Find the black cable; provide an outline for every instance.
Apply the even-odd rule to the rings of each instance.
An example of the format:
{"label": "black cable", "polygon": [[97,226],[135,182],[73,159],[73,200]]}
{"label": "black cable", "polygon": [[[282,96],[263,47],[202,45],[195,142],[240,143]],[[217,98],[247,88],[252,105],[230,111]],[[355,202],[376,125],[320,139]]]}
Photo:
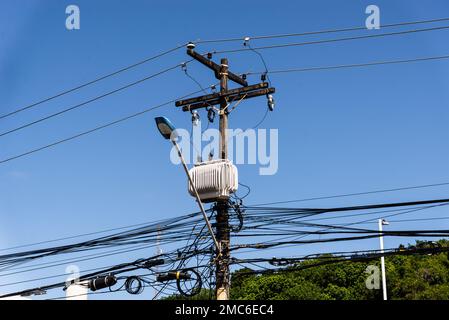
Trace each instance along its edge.
{"label": "black cable", "polygon": [[389,222],[394,223],[411,222],[425,221],[429,221],[444,220],[449,219],[449,217],[431,217],[429,218],[410,219],[406,219],[394,220],[389,220]]}
{"label": "black cable", "polygon": [[242,197],[239,197],[240,200],[244,200],[251,192],[251,188],[247,185],[243,183],[239,182],[239,185],[246,188],[247,189],[247,193]]}
{"label": "black cable", "polygon": [[[11,272],[4,274],[0,274],[0,277],[9,276],[11,275],[24,273],[33,271],[37,271],[41,270],[74,263],[88,261],[97,259],[116,255],[121,254],[133,252],[142,250],[157,247],[157,243],[152,245],[147,245],[141,246],[141,245],[125,249],[117,249],[106,252],[108,253],[100,254],[98,253],[84,256],[75,258],[61,260],[56,262],[49,262],[42,264],[36,264],[29,268],[24,270]],[[173,240],[163,244],[167,244],[176,242],[179,240]],[[16,270],[18,269],[7,269],[10,271]]]}
{"label": "black cable", "polygon": [[[161,57],[184,47],[187,44],[183,44],[173,48],[125,67],[77,86],[36,102],[17,109],[6,114],[0,115],[0,119],[2,119],[31,108],[80,89],[105,79],[116,75]],[[257,36],[250,37],[251,40],[269,39],[291,37],[311,35],[330,33],[366,30],[366,27],[353,27],[349,28],[344,28],[323,30],[308,32],[273,35]],[[382,28],[396,27],[409,25],[431,23],[447,21],[449,20],[449,18],[440,18],[438,19],[423,20],[388,24],[382,25]],[[240,41],[244,40],[244,36],[239,38],[218,39],[206,40],[199,40],[194,42],[198,44],[205,43],[214,43],[236,41]]]}
{"label": "black cable", "polygon": [[252,127],[253,130],[258,128],[265,120],[268,114],[269,110],[270,109],[266,108],[265,112],[262,118],[257,124]]}
{"label": "black cable", "polygon": [[[443,204],[432,206],[425,207],[414,209],[408,210],[404,212],[401,212],[388,215],[383,215],[383,218],[387,218],[393,216],[401,215],[418,211],[434,207],[439,206],[447,205],[447,203],[443,203]],[[371,219],[360,221],[349,223],[344,224],[341,226],[346,227],[352,225],[356,225],[361,224],[372,221],[377,220],[377,218],[373,218],[375,219]],[[296,240],[301,239],[306,237],[308,235],[293,239]],[[328,230],[334,228],[335,228],[335,226],[332,226],[323,230]]]}
{"label": "black cable", "polygon": [[[295,43],[290,43],[274,45],[255,47],[254,50],[262,50],[282,48],[302,46],[311,45],[340,42],[347,41],[367,39],[378,38],[390,36],[402,35],[409,34],[414,34],[422,32],[436,31],[449,29],[449,26],[440,26],[442,27],[437,27],[420,29],[416,29],[404,31],[388,33],[369,35],[348,37],[331,39],[305,42]],[[215,54],[234,53],[240,52],[251,51],[251,49],[241,48],[239,49],[233,49],[217,51],[212,52]]]}
{"label": "black cable", "polygon": [[[366,26],[361,27],[353,27],[330,29],[321,30],[306,32],[271,35],[252,36],[248,38],[252,40],[258,40],[271,39],[291,37],[297,37],[322,34],[330,33],[334,33],[354,31],[360,31],[367,30]],[[449,18],[440,18],[434,19],[412,21],[387,24],[382,25],[381,28],[388,28],[419,24],[423,24],[440,22],[449,21]],[[235,42],[244,40],[247,37],[237,37],[233,38],[218,39],[204,40],[198,40],[193,43],[200,44],[214,43],[227,42]]]}
{"label": "black cable", "polygon": [[[160,219],[162,220],[155,221],[149,222],[151,221],[136,224],[119,227],[107,229],[104,230],[87,233],[81,234],[65,237],[48,240],[32,243],[31,243],[5,248],[0,249],[0,253],[2,251],[6,251],[16,249],[44,244],[53,242],[57,242],[82,237],[119,230],[127,229],[142,226],[149,226],[154,225],[158,223],[162,223],[166,222],[167,219]],[[183,217],[179,218],[183,219]]]}
{"label": "black cable", "polygon": [[[101,248],[111,246],[126,245],[152,242],[154,243],[160,240],[156,234],[160,231],[164,231],[165,240],[180,240],[185,239],[186,235],[181,232],[180,228],[201,220],[198,216],[198,212],[180,217],[165,220],[163,227],[159,223],[155,225],[136,229],[86,241],[69,245],[40,249],[23,252],[13,253],[0,256],[0,265],[2,265],[37,259],[38,258],[67,253],[89,250],[93,248]],[[196,217],[192,222],[181,222],[184,220]]]}
{"label": "black cable", "polygon": [[180,99],[182,99],[201,92],[202,91],[196,91],[191,93],[163,103],[155,106],[133,114],[124,117],[116,120],[94,128],[77,134],[67,138],[59,140],[55,142],[49,144],[26,152],[7,158],[0,160],[0,164],[2,164],[25,156],[47,149],[58,145],[81,137],[89,134],[106,128],[128,120],[142,115],[154,110],[171,104]]}
{"label": "black cable", "polygon": [[[290,237],[285,237],[275,240],[269,241],[259,244],[251,244],[255,247],[261,245],[263,246],[257,249],[264,248],[266,248],[262,245],[269,244],[275,244],[275,246],[285,245],[302,244],[314,243],[314,241],[300,242],[292,242],[284,241],[283,243],[279,244],[279,240],[288,239],[288,238],[292,238],[295,236],[288,236]],[[410,212],[420,210],[427,209],[430,207],[436,207],[434,206],[428,206],[420,208],[411,210],[407,211]],[[308,235],[305,235],[298,238],[297,235],[294,240],[298,240],[303,238]],[[368,209],[372,209],[376,207],[370,206],[366,207],[366,206],[363,208]],[[274,221],[270,221],[269,224],[273,224],[277,222]],[[376,208],[380,208],[384,207],[384,205],[380,205],[380,206]],[[356,207],[351,208],[347,207],[350,211]],[[401,212],[398,214],[404,214],[408,212],[406,212]],[[439,204],[442,205],[447,205],[447,203],[442,203],[444,204]],[[236,247],[232,250],[239,249],[241,249]],[[397,203],[396,205],[393,205],[393,207],[397,207]],[[362,209],[363,205],[361,208],[360,206],[357,208]],[[245,245],[242,245],[241,248],[245,247]],[[360,240],[356,238],[352,240]],[[346,209],[340,208],[344,211]],[[318,210],[315,214],[320,212]],[[298,216],[299,219],[302,216]],[[325,213],[323,212],[321,211],[321,213]],[[341,241],[343,240],[339,240],[337,241]],[[319,241],[322,242],[324,241]]]}
{"label": "black cable", "polygon": [[[418,62],[433,61],[438,60],[449,59],[449,55],[444,55],[442,56],[438,56],[418,58],[402,60],[378,61],[356,64],[339,65],[329,66],[324,66],[304,68],[296,68],[275,70],[267,72],[270,74],[278,74],[300,72],[307,72],[316,71],[331,70],[351,68],[355,68],[375,66],[381,65],[400,64]],[[263,74],[266,72],[250,72],[246,75],[254,75]]]}
{"label": "black cable", "polygon": [[91,103],[99,100],[111,95],[129,88],[153,78],[154,78],[167,72],[179,67],[179,64],[178,64],[151,75],[133,82],[126,85],[90,99],[59,111],[38,119],[25,124],[10,130],[0,133],[0,138],[7,135],[21,130],[39,123],[50,119],[63,114],[87,105]]}
{"label": "black cable", "polygon": [[426,188],[444,186],[449,186],[449,182],[443,182],[441,183],[431,184],[403,187],[388,189],[384,189],[371,191],[343,194],[328,196],[316,197],[291,200],[273,202],[269,203],[256,204],[252,206],[264,206],[278,204],[282,204],[298,202],[304,202],[309,201],[329,199],[347,197],[363,195],[382,193],[408,190]]}
{"label": "black cable", "polygon": [[[324,265],[347,262],[359,262],[375,260],[380,258],[380,257],[408,255],[419,255],[436,254],[448,252],[449,248],[425,248],[421,249],[410,249],[402,251],[396,249],[392,251],[362,254],[337,257],[328,257],[322,261],[311,264],[301,265],[294,266],[296,267],[262,270],[256,270],[240,272],[235,276],[262,274],[284,272],[297,272],[306,269]],[[300,262],[309,259],[299,258],[287,258],[286,260],[299,263]],[[242,263],[246,263],[245,260],[238,259],[233,262],[236,264],[242,265]],[[265,261],[274,260],[272,259],[266,259]],[[259,261],[263,261],[263,259],[259,259]]]}
{"label": "black cable", "polygon": [[[161,254],[145,259],[140,259],[130,263],[125,263],[105,268],[99,271],[81,276],[78,281],[88,280],[103,275],[112,273],[117,274],[124,273],[143,268],[146,268],[146,262],[154,261],[156,259],[169,256],[169,254]],[[38,287],[40,288],[29,289],[17,292],[1,295],[0,298],[5,298],[18,295],[22,295],[27,294],[33,292],[37,290],[42,290],[44,291],[66,286],[66,282],[60,282],[54,284]],[[47,277],[29,280],[13,283],[2,284],[1,286],[5,286],[39,280],[46,279],[54,277]],[[97,270],[97,268],[91,270]]]}
{"label": "black cable", "polygon": [[184,47],[185,44],[178,46],[151,57],[145,59],[125,67],[118,70],[95,79],[87,82],[75,87],[61,92],[57,94],[41,100],[25,106],[19,108],[6,114],[0,115],[0,119],[2,119],[13,115],[34,107],[41,104],[75,91],[93,84],[126,71],[161,57],[177,50]]}
{"label": "black cable", "polygon": [[183,63],[182,67],[183,67],[184,74],[190,79],[200,88],[203,93],[207,94],[207,93],[206,89],[202,86],[200,82],[195,79],[188,71],[186,66]]}
{"label": "black cable", "polygon": [[[246,42],[246,46],[252,51],[259,56],[260,59],[264,66],[265,70],[266,71],[262,74],[265,74],[268,81],[270,88],[271,86],[271,81],[268,75],[271,72],[269,72],[267,64],[263,56],[260,52],[253,48],[252,47],[249,42]],[[247,73],[247,75],[250,74],[252,73]]]}

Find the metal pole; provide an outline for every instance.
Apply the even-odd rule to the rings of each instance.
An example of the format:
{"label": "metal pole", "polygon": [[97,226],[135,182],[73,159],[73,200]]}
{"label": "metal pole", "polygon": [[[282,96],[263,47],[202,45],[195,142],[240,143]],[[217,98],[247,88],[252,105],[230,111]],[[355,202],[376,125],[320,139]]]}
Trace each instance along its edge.
{"label": "metal pole", "polygon": [[[386,280],[385,263],[385,259],[383,255],[381,257],[381,268],[382,280],[383,300],[387,300],[387,293]],[[382,231],[383,233],[383,225],[385,221],[384,219],[379,219],[378,221],[379,231],[380,237],[379,235],[380,243],[380,251],[382,255],[384,252],[384,245]]]}
{"label": "metal pole", "polygon": [[[227,201],[217,201],[217,237],[222,255],[217,257],[216,262],[216,300],[229,300],[230,282],[230,275],[229,264],[230,254],[229,250],[230,244],[229,219],[228,212],[228,205]],[[220,155],[221,159],[227,159],[228,155],[227,142],[228,116],[227,103],[226,98],[222,98],[220,105],[220,119],[219,123],[220,139]],[[221,59],[220,74],[220,92],[223,94],[227,92],[228,88],[228,61],[225,57]]]}
{"label": "metal pole", "polygon": [[215,246],[217,250],[217,255],[221,257],[221,252],[220,247],[214,234],[211,225],[209,221],[203,205],[196,188],[193,183],[193,181],[190,175],[188,168],[182,155],[182,153],[177,143],[173,138],[171,141],[176,148],[184,169],[188,177],[190,185],[191,185],[194,191],[196,199],[205,220],[208,229],[214,242]]}

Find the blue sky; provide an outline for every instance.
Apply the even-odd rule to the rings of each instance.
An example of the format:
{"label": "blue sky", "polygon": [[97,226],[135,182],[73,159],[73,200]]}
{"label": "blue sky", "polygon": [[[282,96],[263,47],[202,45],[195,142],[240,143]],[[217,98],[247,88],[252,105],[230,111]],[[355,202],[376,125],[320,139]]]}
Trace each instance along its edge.
{"label": "blue sky", "polygon": [[[252,188],[247,204],[321,196],[449,181],[449,153],[448,142],[449,61],[432,62],[331,71],[272,75],[271,80],[276,89],[276,110],[268,115],[261,128],[279,128],[279,172],[272,176],[259,176],[257,166],[244,165],[239,167],[240,180]],[[190,40],[222,38],[309,31],[364,25],[366,5],[375,4],[381,8],[381,24],[445,17],[449,16],[449,3],[445,1],[325,1],[256,1],[227,1],[223,9],[218,2],[202,1],[183,2],[151,1],[28,1],[19,3],[3,0],[0,12],[0,109],[2,114],[102,75]],[[152,118],[159,115],[169,116],[178,127],[190,128],[190,117],[172,105],[134,119],[50,149],[0,165],[0,248],[175,216],[196,210],[195,203],[186,192],[187,183],[181,168],[169,163],[169,144],[159,137]],[[0,138],[0,160],[197,90],[197,86],[179,69],[64,115]],[[444,55],[449,55],[448,30],[394,37],[262,51],[269,69],[321,66]],[[0,120],[0,128],[2,132],[87,99],[188,59],[181,49],[161,59],[15,116]],[[448,187],[310,202],[307,207],[319,207],[442,198],[447,197]],[[232,128],[251,128],[265,113],[266,101],[262,98],[243,102],[229,120]],[[300,255],[309,252],[377,248],[377,240],[280,250],[281,254]],[[229,53],[230,68],[237,72],[264,70],[260,60],[254,53]],[[65,7],[76,3],[81,9],[81,29],[73,32],[65,29]],[[188,71],[205,86],[215,81],[210,72],[198,64],[191,64]],[[241,47],[240,42],[224,46],[219,44],[198,45],[199,52]],[[394,229],[435,228],[435,223],[403,224]],[[283,40],[277,42],[303,41],[332,38],[339,35],[325,35]],[[385,247],[396,246],[405,239],[385,239]],[[432,216],[444,216],[446,208],[424,212]],[[442,219],[437,228],[448,228],[449,223]],[[226,19],[220,22],[217,14],[224,10]],[[250,77],[249,82],[258,83],[258,77]],[[136,254],[117,261],[143,256]],[[96,265],[91,263],[82,266],[88,269]]]}

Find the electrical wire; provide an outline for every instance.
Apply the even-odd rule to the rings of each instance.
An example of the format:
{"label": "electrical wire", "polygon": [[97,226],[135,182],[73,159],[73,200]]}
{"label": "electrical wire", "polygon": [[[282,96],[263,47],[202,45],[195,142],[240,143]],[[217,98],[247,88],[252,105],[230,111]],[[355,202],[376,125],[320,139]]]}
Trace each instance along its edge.
{"label": "electrical wire", "polygon": [[435,187],[445,186],[449,186],[449,182],[444,182],[440,183],[429,184],[410,186],[393,188],[389,189],[383,189],[368,191],[353,193],[341,194],[328,196],[324,196],[308,198],[289,200],[273,202],[267,203],[255,204],[252,206],[263,206],[279,204],[283,204],[301,202],[330,199],[348,197],[365,195],[383,193],[402,191],[408,190],[428,188]]}
{"label": "electrical wire", "polygon": [[[261,50],[274,49],[294,47],[321,44],[342,42],[356,40],[360,40],[378,38],[393,36],[411,34],[415,34],[424,32],[439,31],[449,29],[449,26],[441,26],[439,27],[416,29],[396,32],[368,35],[348,37],[320,40],[305,42],[280,44],[255,47],[252,49],[257,50]],[[217,54],[234,53],[250,51],[252,50],[248,48],[240,48],[238,49],[232,49],[215,51],[212,53]]]}
{"label": "electrical wire", "polygon": [[10,130],[0,133],[0,138],[2,137],[21,130],[30,127],[39,123],[53,118],[74,110],[85,106],[91,103],[102,99],[111,95],[129,88],[161,75],[177,68],[181,65],[177,64],[161,71],[128,84],[90,99],[59,111],[38,119],[25,124]]}
{"label": "electrical wire", "polygon": [[[316,71],[331,70],[352,68],[356,68],[376,66],[382,65],[403,64],[407,63],[420,62],[430,61],[443,60],[449,59],[449,55],[445,55],[441,56],[437,56],[417,58],[401,60],[380,61],[376,61],[364,63],[354,64],[339,65],[327,66],[323,66],[304,68],[298,68],[284,69],[268,71],[269,74],[281,74],[288,73],[307,72]],[[266,72],[262,72],[251,72],[246,75],[254,75],[263,74]]]}
{"label": "electrical wire", "polygon": [[[348,236],[319,239],[288,241],[276,241],[238,244],[231,247],[231,252],[242,248],[250,248],[259,250],[273,248],[285,245],[291,245],[351,241],[376,238],[380,235],[403,237],[444,237],[449,235],[449,230],[388,230],[381,233],[375,230],[333,225],[326,225],[292,220],[299,219],[305,216],[335,212],[377,210],[388,208],[397,208],[419,206],[423,209],[433,205],[445,205],[449,203],[449,199],[430,200],[394,203],[372,204],[368,205],[345,207],[304,209],[300,208],[252,207],[244,207],[248,212],[245,216],[246,223],[243,232],[245,237],[264,236],[271,236],[292,234],[313,235],[341,235],[348,234]],[[174,250],[168,253],[117,265],[85,275],[79,279],[88,279],[112,273],[117,274],[131,272],[144,266],[146,261],[160,257],[168,260],[163,263],[171,265],[178,261],[175,270],[190,268],[186,265],[196,259],[196,267],[202,280],[205,273],[213,267],[213,262],[202,265],[207,255],[213,255],[211,241],[205,232],[205,224],[200,224],[198,213],[194,214],[186,215],[186,219],[196,218],[187,224],[174,218],[167,220],[167,224],[162,227],[164,239],[174,239],[170,234],[176,235],[182,227],[188,234],[188,239],[194,239],[190,241],[181,249]],[[152,233],[161,229],[160,222],[151,227],[143,227],[99,238],[65,247],[50,248],[4,256],[0,256],[0,265],[5,259],[9,259],[31,256],[35,258],[53,252],[60,254],[74,249],[81,248],[103,247],[110,243],[117,247],[121,242],[128,243],[136,243],[133,239],[145,242],[150,239],[154,242],[154,238],[147,238]],[[274,225],[284,225],[289,226],[298,226],[310,228],[330,227],[334,229],[329,231],[315,230],[307,231],[278,228]],[[40,290],[48,290],[61,287],[62,283],[27,290],[6,295],[26,294]],[[156,298],[163,292],[167,293],[174,288],[167,283],[160,286]],[[49,279],[40,277],[36,279],[28,279],[23,282],[28,282]],[[262,261],[249,260],[245,262],[256,264]],[[262,233],[255,233],[250,230],[260,230]],[[210,219],[214,213],[214,210],[210,210]],[[14,282],[6,285],[15,285],[19,284]],[[236,214],[234,209],[234,213],[230,212],[231,217]],[[52,275],[51,277],[64,276],[62,275]],[[179,240],[187,238],[183,235]]]}
{"label": "electrical wire", "polygon": [[[324,34],[331,33],[335,33],[355,31],[360,31],[367,30],[366,26],[361,27],[357,26],[358,27],[351,27],[319,30],[306,32],[269,35],[254,36],[248,37],[252,40],[259,40],[272,39],[294,37],[300,37],[304,36]],[[381,29],[388,28],[406,26],[411,25],[433,23],[449,21],[449,18],[438,18],[434,19],[421,20],[398,22],[399,23],[382,24]],[[225,38],[221,39],[199,40],[193,42],[196,44],[220,43],[227,42],[234,42],[243,41],[247,36],[241,36],[243,37]]]}
{"label": "electrical wire", "polygon": [[[364,252],[360,251],[338,256],[324,256],[292,258],[270,259],[236,259],[233,263],[244,266],[243,263],[254,263],[254,261],[265,262],[276,261],[285,261],[298,265],[288,268],[269,269],[245,271],[239,272],[236,276],[261,274],[285,272],[297,272],[302,270],[325,265],[347,262],[361,262],[374,260],[382,257],[412,255],[424,255],[445,253],[449,251],[449,248],[445,247],[440,247],[438,248],[420,248],[403,250],[391,249],[383,251],[376,251],[378,252],[370,251]],[[319,261],[311,264],[297,264],[308,260],[317,260]]]}
{"label": "electrical wire", "polygon": [[[149,226],[154,225],[160,223],[164,223],[167,219],[160,219],[160,220],[135,224],[119,227],[112,228],[99,231],[92,232],[75,235],[59,238],[32,243],[31,243],[5,248],[0,249],[0,252],[5,251],[17,249],[39,245],[49,243],[62,241],[77,238],[94,235],[108,232],[126,229],[135,228],[133,227]],[[182,219],[185,217],[179,217]]]}
{"label": "electrical wire", "polygon": [[142,115],[165,106],[172,104],[176,101],[190,96],[198,93],[202,91],[196,91],[189,94],[171,100],[138,112],[129,115],[96,127],[91,129],[63,139],[54,142],[13,156],[0,160],[0,164],[12,161],[46,149],[54,147],[58,145],[84,136],[92,133],[115,125],[120,123]]}
{"label": "electrical wire", "polygon": [[184,45],[177,46],[148,58],[142,60],[122,68],[94,79],[72,88],[68,89],[49,97],[45,98],[41,100],[19,108],[15,110],[2,115],[0,115],[0,119],[3,119],[13,115],[32,108],[44,103],[68,94],[101,81],[119,74],[146,63],[159,58],[173,52],[178,50],[178,49],[182,48],[187,44],[182,44]]}

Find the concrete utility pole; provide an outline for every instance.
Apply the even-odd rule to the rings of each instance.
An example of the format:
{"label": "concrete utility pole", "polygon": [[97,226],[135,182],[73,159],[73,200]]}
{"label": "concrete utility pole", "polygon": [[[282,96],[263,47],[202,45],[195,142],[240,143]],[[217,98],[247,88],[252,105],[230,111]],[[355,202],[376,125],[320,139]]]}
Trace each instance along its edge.
{"label": "concrete utility pole", "polygon": [[[381,257],[381,266],[382,284],[383,296],[383,300],[387,300],[387,295],[386,278],[385,263],[385,259],[383,255]],[[382,219],[378,220],[379,231],[380,237],[379,236],[380,242],[380,251],[382,255],[384,252],[384,245],[382,231],[383,233],[383,225],[387,225],[389,224],[386,220]]]}
{"label": "concrete utility pole", "polygon": [[[211,54],[206,58],[193,50],[196,47],[190,42],[187,46],[187,54],[207,67],[213,70],[216,78],[220,80],[220,92],[183,100],[176,101],[176,107],[182,107],[183,112],[190,112],[196,109],[210,107],[216,105],[220,105],[219,118],[220,144],[220,159],[228,159],[228,116],[229,110],[228,105],[233,102],[265,95],[271,94],[275,92],[275,88],[268,88],[268,84],[264,82],[254,85],[248,86],[246,80],[239,76],[229,71],[228,60],[223,57],[219,65],[210,60]],[[218,200],[216,204],[217,211],[216,224],[216,237],[221,253],[217,252],[216,259],[216,300],[229,300],[230,284],[230,270],[229,266],[230,256],[230,237],[229,216],[228,212],[229,206],[227,200]],[[228,79],[242,86],[236,89],[228,89]]]}

